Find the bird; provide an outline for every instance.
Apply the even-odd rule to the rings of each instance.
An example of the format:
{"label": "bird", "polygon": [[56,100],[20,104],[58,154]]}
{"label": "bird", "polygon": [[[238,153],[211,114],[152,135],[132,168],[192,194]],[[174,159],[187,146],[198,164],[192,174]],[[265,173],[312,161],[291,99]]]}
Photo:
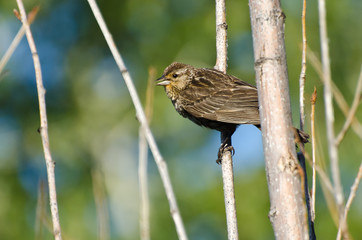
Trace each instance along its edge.
{"label": "bird", "polygon": [[[221,132],[221,145],[219,149],[217,163],[221,163],[222,154],[226,151],[230,151],[234,154],[234,149],[231,144],[231,137],[239,125],[244,124],[252,124],[261,130],[259,110],[258,93],[256,87],[236,77],[211,68],[196,68],[191,65],[175,62],[166,67],[161,77],[156,80],[156,86],[163,86],[167,95],[177,112],[182,116],[201,126]],[[303,142],[307,142],[309,136],[301,131],[297,130]]]}

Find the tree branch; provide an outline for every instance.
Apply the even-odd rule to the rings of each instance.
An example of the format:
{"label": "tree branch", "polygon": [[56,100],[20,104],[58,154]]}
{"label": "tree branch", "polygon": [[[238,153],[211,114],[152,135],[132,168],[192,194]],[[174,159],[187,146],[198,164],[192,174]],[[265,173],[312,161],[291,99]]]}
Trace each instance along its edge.
{"label": "tree branch", "polygon": [[[235,200],[234,185],[233,168],[233,162],[232,155],[229,151],[225,151],[223,154],[221,163],[223,183],[224,195],[225,208],[227,223],[228,239],[238,239],[238,232],[236,211]],[[217,56],[215,68],[216,69],[225,73],[227,68],[227,34],[226,11],[225,0],[215,0],[216,6],[216,50]]]}
{"label": "tree branch", "polygon": [[256,79],[258,90],[264,151],[266,166],[266,170],[271,206],[269,217],[273,227],[276,239],[309,239],[307,217],[307,210],[305,204],[301,178],[300,167],[298,163],[293,138],[289,93],[284,36],[284,24],[285,16],[281,9],[279,1],[267,0],[249,0],[253,40],[255,63]]}
{"label": "tree branch", "polygon": [[52,159],[49,143],[48,128],[47,115],[46,111],[45,90],[43,85],[41,67],[36,47],[30,28],[27,18],[25,9],[22,0],[17,0],[17,4],[19,8],[22,22],[25,29],[25,32],[32,55],[34,64],[35,71],[39,105],[40,117],[40,131],[46,164],[48,181],[49,189],[50,205],[53,225],[53,233],[56,240],[61,240],[61,229],[59,219],[58,209],[58,205],[56,195],[55,175],[54,171],[55,163]]}
{"label": "tree branch", "polygon": [[101,170],[98,164],[96,164],[96,165],[91,171],[92,184],[93,188],[94,201],[95,201],[97,221],[98,239],[103,240],[108,240],[109,238],[109,221],[107,201],[107,197],[105,189],[103,180],[104,178]]}
{"label": "tree branch", "polygon": [[[149,206],[148,181],[147,167],[148,165],[148,148],[147,141],[145,137],[144,132],[142,127],[140,127],[139,132],[139,166],[138,170],[139,180],[140,204],[140,240],[149,240],[150,238]],[[154,81],[156,73],[155,68],[149,68],[149,74],[146,95],[145,114],[149,124],[152,116],[152,110],[154,90]]]}
{"label": "tree branch", "polygon": [[[333,181],[334,189],[334,195],[338,209],[339,220],[340,224],[343,216],[343,212],[344,198],[338,163],[338,151],[335,139],[334,126],[334,113],[332,100],[331,81],[332,83],[331,77],[330,62],[328,41],[327,30],[326,13],[325,0],[319,0],[318,3],[319,16],[320,34],[321,47],[322,61],[322,67],[324,83],[324,98],[326,117],[327,136],[328,144],[328,148],[331,166],[332,177]],[[347,234],[347,229],[343,229],[343,232]]]}
{"label": "tree branch", "polygon": [[174,221],[176,228],[177,233],[180,240],[186,240],[187,237],[183,222],[178,208],[176,199],[170,179],[166,162],[164,160],[159,150],[153,135],[148,125],[147,120],[133,82],[129,73],[118,50],[110,33],[106,25],[99,9],[95,1],[96,0],[87,0],[97,21],[108,45],[123,77],[128,89],[135,107],[137,117],[144,131],[147,141],[149,145],[159,171],[166,193],[170,206],[170,212]]}
{"label": "tree branch", "polygon": [[216,62],[215,69],[216,69],[225,73],[226,73],[227,67],[227,30],[228,26],[226,22],[226,11],[225,0],[217,0],[215,1],[216,5]]}
{"label": "tree branch", "polygon": [[303,132],[304,126],[305,117],[304,106],[304,89],[306,77],[306,56],[307,46],[306,29],[306,25],[305,21],[306,15],[306,0],[303,0],[302,22],[302,37],[303,41],[302,48],[302,64],[300,76],[299,81],[300,90],[299,94],[300,100],[300,130],[302,130]]}
{"label": "tree branch", "polygon": [[317,92],[315,87],[311,99],[311,129],[312,139],[311,137],[312,145],[312,187],[311,206],[311,218],[314,223],[315,217],[315,202],[316,182],[316,164],[315,160],[316,156],[315,135],[315,105],[317,98]]}
{"label": "tree branch", "polygon": [[[22,25],[18,32],[11,43],[9,47],[0,61],[0,77],[1,75],[3,70],[8,61],[17,47],[23,37],[25,33],[25,27],[26,26]],[[28,20],[28,24],[30,25],[34,20],[39,10],[39,7],[34,7],[30,13],[29,13],[27,18]],[[22,18],[18,19],[21,20],[21,19]]]}

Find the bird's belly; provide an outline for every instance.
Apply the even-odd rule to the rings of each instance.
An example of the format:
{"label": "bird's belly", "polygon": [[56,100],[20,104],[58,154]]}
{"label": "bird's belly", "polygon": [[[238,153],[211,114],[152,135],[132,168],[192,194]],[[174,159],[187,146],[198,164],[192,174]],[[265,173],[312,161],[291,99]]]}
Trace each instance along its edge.
{"label": "bird's belly", "polygon": [[226,131],[230,131],[230,130],[234,131],[238,125],[239,124],[228,123],[212,120],[203,118],[199,118],[194,116],[183,109],[176,109],[179,113],[181,115],[186,118],[187,118],[196,124],[204,127],[220,131],[221,132]]}

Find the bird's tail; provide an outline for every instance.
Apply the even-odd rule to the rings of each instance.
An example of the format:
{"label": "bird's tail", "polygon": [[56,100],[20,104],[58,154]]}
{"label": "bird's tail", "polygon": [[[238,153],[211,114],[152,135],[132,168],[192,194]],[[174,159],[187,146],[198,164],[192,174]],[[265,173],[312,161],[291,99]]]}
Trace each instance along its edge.
{"label": "bird's tail", "polygon": [[[296,128],[294,128],[296,133],[295,136],[296,140],[295,138],[296,142],[299,142],[300,139],[300,142],[307,143],[310,141],[308,140],[310,136],[308,136],[310,135],[306,133],[301,130],[300,130]],[[299,137],[299,141],[298,139]]]}

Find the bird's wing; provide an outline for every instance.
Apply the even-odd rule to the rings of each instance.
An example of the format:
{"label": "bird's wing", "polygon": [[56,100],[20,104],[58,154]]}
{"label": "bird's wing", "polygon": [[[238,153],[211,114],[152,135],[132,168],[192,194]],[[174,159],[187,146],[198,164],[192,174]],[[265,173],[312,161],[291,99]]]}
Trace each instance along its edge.
{"label": "bird's wing", "polygon": [[[232,76],[224,74],[218,71],[214,70],[206,73],[201,73],[192,80],[192,83],[182,92],[183,108],[195,117],[218,121],[227,123],[240,124],[260,124],[258,105],[258,100],[257,91],[255,87]],[[207,74],[207,76],[202,74]]]}

